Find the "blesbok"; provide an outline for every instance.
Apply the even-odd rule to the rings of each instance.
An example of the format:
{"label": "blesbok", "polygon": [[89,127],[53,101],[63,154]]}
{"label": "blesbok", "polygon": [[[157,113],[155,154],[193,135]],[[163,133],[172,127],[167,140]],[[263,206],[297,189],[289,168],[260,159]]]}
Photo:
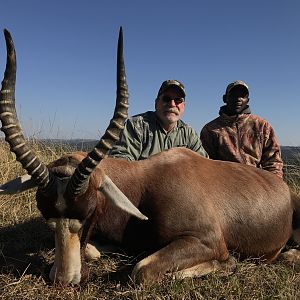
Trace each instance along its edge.
{"label": "blesbok", "polygon": [[[117,97],[114,115],[104,135],[90,153],[77,152],[69,154],[45,166],[30,149],[24,138],[16,115],[15,102],[16,57],[13,43],[9,32],[4,30],[7,48],[7,63],[1,90],[0,107],[0,116],[4,133],[11,150],[28,174],[4,184],[0,187],[2,194],[17,193],[33,187],[38,187],[36,194],[37,205],[41,213],[55,233],[55,261],[50,273],[51,280],[67,284],[76,284],[83,280],[83,265],[85,248],[91,234],[98,234],[106,240],[120,244],[135,250],[151,251],[151,254],[137,263],[133,270],[132,275],[137,282],[151,283],[160,279],[167,273],[174,273],[182,277],[197,276],[231,265],[229,251],[233,250],[243,257],[258,257],[271,261],[276,258],[292,234],[292,222],[297,225],[295,206],[300,207],[298,198],[292,199],[288,186],[275,175],[263,170],[236,163],[209,160],[188,149],[176,148],[154,155],[147,160],[132,162],[120,159],[106,157],[107,152],[117,139],[127,116],[128,96],[123,56],[122,30],[120,30],[118,46],[117,79]],[[294,237],[298,243],[300,239],[299,232]]]}

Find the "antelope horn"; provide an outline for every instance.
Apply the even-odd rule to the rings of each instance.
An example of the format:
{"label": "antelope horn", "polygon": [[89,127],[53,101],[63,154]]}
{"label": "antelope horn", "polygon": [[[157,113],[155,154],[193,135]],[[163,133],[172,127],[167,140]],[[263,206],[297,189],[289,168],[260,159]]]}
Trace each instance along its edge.
{"label": "antelope horn", "polygon": [[1,130],[5,133],[5,140],[9,143],[11,151],[16,154],[16,159],[21,163],[23,167],[33,179],[38,186],[44,191],[52,190],[54,183],[54,176],[49,174],[47,167],[39,161],[37,157],[33,151],[31,151],[25,139],[18,121],[15,105],[15,94],[16,72],[16,54],[12,38],[8,30],[4,29],[7,51],[7,59],[5,72],[0,94],[0,117],[2,124]]}
{"label": "antelope horn", "polygon": [[71,199],[85,192],[88,184],[89,176],[111,148],[116,141],[118,141],[121,130],[124,128],[124,122],[128,115],[128,88],[127,86],[125,70],[123,54],[123,36],[122,27],[120,27],[118,42],[117,63],[117,91],[116,104],[113,117],[111,120],[109,125],[104,134],[93,149],[82,161],[77,167],[68,184],[66,189],[65,196],[66,198]]}
{"label": "antelope horn", "polygon": [[103,194],[112,204],[126,212],[142,220],[148,220],[148,218],[140,212],[138,208],[133,205],[133,204],[123,193],[113,182],[107,175],[105,175],[101,184],[99,188],[98,188]]}

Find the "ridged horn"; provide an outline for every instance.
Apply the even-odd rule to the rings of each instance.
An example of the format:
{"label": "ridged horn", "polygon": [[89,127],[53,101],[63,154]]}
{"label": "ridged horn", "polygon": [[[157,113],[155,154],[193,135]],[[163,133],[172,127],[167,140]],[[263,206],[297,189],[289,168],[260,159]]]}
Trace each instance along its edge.
{"label": "ridged horn", "polygon": [[128,91],[123,54],[123,36],[122,27],[120,27],[118,42],[117,59],[117,89],[116,104],[113,117],[110,122],[110,123],[104,134],[93,149],[82,161],[77,167],[68,184],[66,189],[65,196],[66,198],[71,199],[85,192],[87,188],[89,177],[95,168],[106,155],[108,151],[112,148],[113,144],[118,141],[121,130],[124,128],[124,123],[128,115]]}
{"label": "ridged horn", "polygon": [[2,124],[1,130],[5,133],[5,140],[9,143],[11,151],[16,154],[16,159],[21,163],[23,167],[43,191],[47,191],[52,190],[54,183],[53,174],[51,177],[46,166],[40,162],[36,155],[29,147],[25,139],[18,121],[15,105],[15,95],[16,73],[16,55],[13,41],[11,35],[8,30],[4,29],[4,34],[6,42],[7,54],[7,59],[5,72],[0,94],[0,117]]}

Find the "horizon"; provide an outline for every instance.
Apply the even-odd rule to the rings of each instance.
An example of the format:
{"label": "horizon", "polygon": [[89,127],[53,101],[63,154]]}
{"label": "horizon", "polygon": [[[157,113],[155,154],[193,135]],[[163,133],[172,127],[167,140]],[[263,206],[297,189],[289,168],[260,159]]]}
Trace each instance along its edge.
{"label": "horizon", "polygon": [[[70,138],[46,138],[30,137],[26,137],[26,140],[31,141],[41,141],[60,142],[66,142],[66,144],[74,142],[84,143],[85,142],[91,143],[92,142],[96,144],[99,140],[101,137],[99,139],[87,138],[74,138],[76,137]],[[300,146],[282,145],[279,146],[282,148],[286,148],[284,149],[291,148],[297,149],[297,155],[299,154],[300,156]],[[0,141],[4,142],[8,144],[5,140],[5,138],[4,137],[0,137]]]}
{"label": "horizon", "polygon": [[[163,80],[177,79],[183,82],[186,88],[187,100],[183,120],[194,128],[199,133],[203,126],[217,116],[227,84],[238,79],[245,81],[250,87],[250,107],[252,112],[268,120],[274,129],[281,146],[300,146],[300,119],[298,115],[300,105],[296,92],[300,85],[300,2],[296,0],[285,2],[268,0],[247,2],[232,0],[227,1],[215,0],[209,2],[192,0],[183,4],[168,0],[144,2],[134,0],[126,3],[120,0],[108,2],[91,0],[87,4],[74,0],[43,2],[35,0],[22,1],[12,0],[3,4],[0,13],[1,29],[7,28],[11,32],[15,45],[17,56],[16,108],[25,137],[71,139],[86,139],[97,140],[104,132],[113,113],[116,89],[116,50],[119,27],[123,26],[124,40],[124,55],[130,98],[129,116],[154,109],[154,99]],[[6,58],[5,37],[0,34],[0,72],[4,73]]]}

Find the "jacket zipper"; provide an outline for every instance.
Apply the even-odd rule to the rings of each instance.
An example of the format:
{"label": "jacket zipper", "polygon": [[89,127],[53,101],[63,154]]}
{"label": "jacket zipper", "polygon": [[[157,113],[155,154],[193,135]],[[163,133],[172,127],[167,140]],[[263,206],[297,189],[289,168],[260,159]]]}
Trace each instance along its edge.
{"label": "jacket zipper", "polygon": [[238,151],[244,163],[245,165],[246,163],[244,155],[242,155],[241,150],[241,144],[240,135],[238,123],[236,120],[235,125],[237,132],[237,141]]}

